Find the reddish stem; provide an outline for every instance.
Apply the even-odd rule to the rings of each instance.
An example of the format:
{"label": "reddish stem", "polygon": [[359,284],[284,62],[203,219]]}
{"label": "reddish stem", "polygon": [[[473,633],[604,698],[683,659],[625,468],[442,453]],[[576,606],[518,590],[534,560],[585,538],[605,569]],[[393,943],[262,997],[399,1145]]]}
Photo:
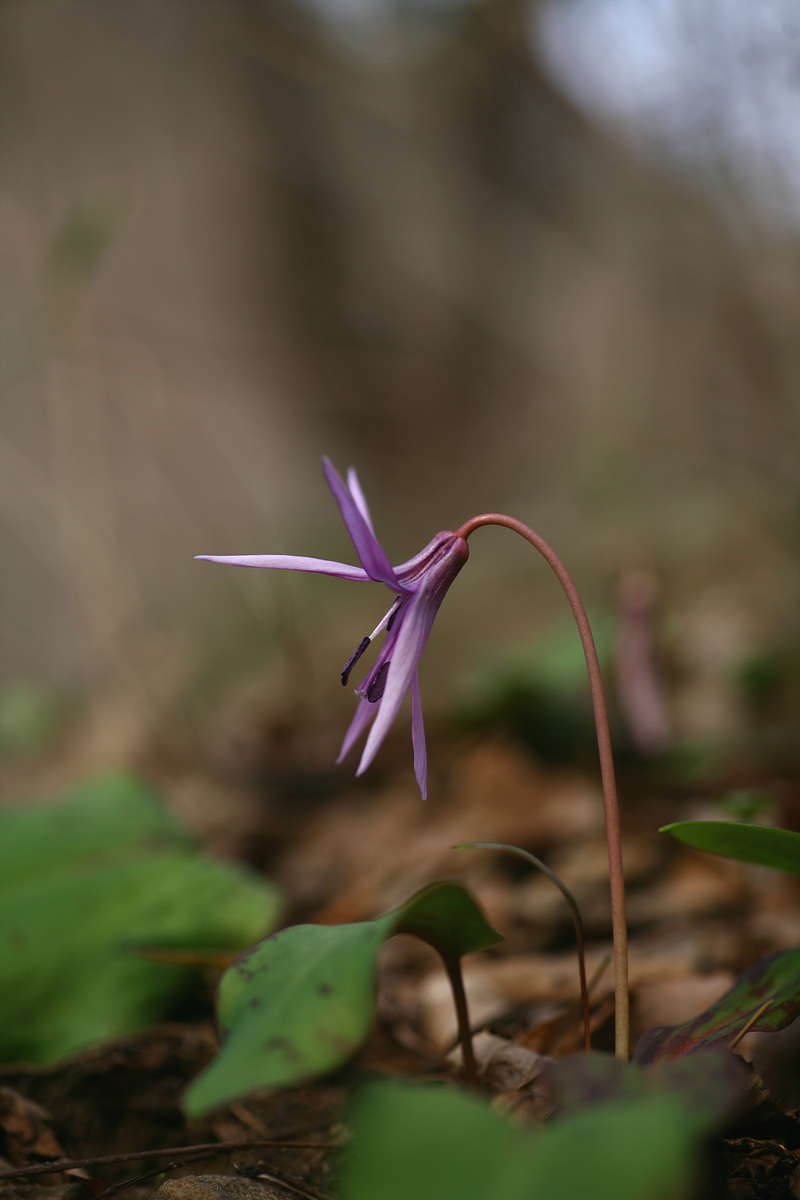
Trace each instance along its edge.
{"label": "reddish stem", "polygon": [[609,867],[614,958],[615,1011],[615,1052],[617,1057],[627,1060],[629,1055],[629,1009],[627,931],[619,812],[609,725],[600,668],[596,648],[586,612],[576,588],[563,563],[547,542],[521,521],[503,514],[487,513],[474,517],[455,531],[456,536],[466,539],[477,528],[487,525],[504,526],[519,534],[538,550],[553,569],[568,599],[578,627],[588,671],[597,736],[605,814]]}

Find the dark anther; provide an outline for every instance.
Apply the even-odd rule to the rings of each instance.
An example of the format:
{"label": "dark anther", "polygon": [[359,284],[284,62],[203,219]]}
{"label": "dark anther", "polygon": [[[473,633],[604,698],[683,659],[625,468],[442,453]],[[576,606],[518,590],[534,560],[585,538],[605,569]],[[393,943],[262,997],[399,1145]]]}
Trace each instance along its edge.
{"label": "dark anther", "polygon": [[366,699],[371,703],[377,703],[383,696],[386,684],[390,663],[385,661],[378,671],[366,694]]}
{"label": "dark anther", "polygon": [[402,606],[402,601],[398,599],[387,623],[386,629],[387,633],[391,630],[397,616]]}
{"label": "dark anther", "polygon": [[347,684],[351,671],[370,644],[371,639],[366,635],[361,641],[358,646],[345,665],[341,673],[341,681],[343,686]]}

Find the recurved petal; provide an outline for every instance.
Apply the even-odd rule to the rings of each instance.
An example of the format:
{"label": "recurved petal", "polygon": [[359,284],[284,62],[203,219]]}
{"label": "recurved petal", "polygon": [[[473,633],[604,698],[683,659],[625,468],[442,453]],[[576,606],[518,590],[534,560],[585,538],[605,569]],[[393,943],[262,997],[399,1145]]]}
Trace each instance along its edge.
{"label": "recurved petal", "polygon": [[[444,531],[439,533],[415,556],[395,568],[396,574],[402,585],[412,592],[418,586],[427,586],[427,578],[432,572],[438,575],[440,566],[444,565],[446,575],[449,571],[453,577],[467,559],[469,554],[468,542],[451,532]],[[451,573],[449,564],[458,564]],[[449,577],[445,584],[445,591],[450,581]]]}
{"label": "recurved petal", "polygon": [[325,574],[353,581],[366,582],[372,578],[364,569],[334,561],[300,556],[270,555],[219,556],[199,555],[195,559],[238,566],[287,570],[292,570]]}
{"label": "recurved petal", "polygon": [[427,797],[427,753],[420,693],[418,671],[415,670],[411,685],[412,709],[412,737],[415,775],[424,801]]}
{"label": "recurved petal", "polygon": [[391,649],[391,654],[387,653],[389,667],[377,717],[370,731],[356,774],[360,775],[369,767],[398,713],[412,680],[432,626],[437,606],[433,607],[418,596],[414,596],[410,602],[401,628]]}
{"label": "recurved petal", "polygon": [[336,762],[341,763],[377,712],[377,705],[371,704],[363,697],[359,702],[355,713],[344,739],[341,750]]}
{"label": "recurved petal", "polygon": [[418,588],[404,607],[403,618],[399,631],[392,630],[384,646],[381,661],[390,663],[380,706],[380,711],[369,733],[356,774],[360,774],[368,768],[395,718],[414,677],[436,615],[447,590],[466,561],[469,553],[466,541],[451,536],[451,541],[436,556],[434,563],[419,582]]}
{"label": "recurved petal", "polygon": [[355,468],[348,468],[347,479],[347,486],[360,512],[374,536],[374,528],[367,502],[362,489]]}
{"label": "recurved petal", "polygon": [[340,508],[342,516],[363,567],[372,580],[383,582],[398,593],[404,590],[397,577],[388,557],[373,532],[369,521],[361,511],[359,505],[328,458],[323,458],[323,467],[326,479]]}

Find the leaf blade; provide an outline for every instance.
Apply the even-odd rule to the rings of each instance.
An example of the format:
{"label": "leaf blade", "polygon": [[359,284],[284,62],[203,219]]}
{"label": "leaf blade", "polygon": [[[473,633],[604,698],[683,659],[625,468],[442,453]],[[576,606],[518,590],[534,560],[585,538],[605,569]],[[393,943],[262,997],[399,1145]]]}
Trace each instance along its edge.
{"label": "leaf blade", "polygon": [[336,926],[301,925],[282,930],[248,950],[224,974],[220,982],[217,1013],[224,1042],[218,1056],[185,1092],[183,1104],[188,1115],[197,1116],[256,1090],[286,1086],[332,1070],[346,1061],[367,1038],[373,1020],[376,961],[381,943],[396,933],[409,932],[431,943],[447,961],[457,961],[461,955],[500,941],[467,891],[456,883],[437,883],[422,889],[396,908],[372,921]]}
{"label": "leaf blade", "polygon": [[674,1059],[690,1052],[722,1042],[730,1042],[767,999],[771,1001],[770,1007],[750,1026],[756,1032],[776,1032],[788,1026],[800,1013],[800,948],[774,954],[754,964],[742,973],[729,991],[697,1017],[676,1026],[658,1026],[645,1031],[640,1038],[633,1055],[633,1061],[642,1064]]}
{"label": "leaf blade", "polygon": [[661,828],[659,832],[666,832],[688,846],[713,854],[800,875],[800,834],[787,830],[741,822],[715,821],[685,821],[672,823]]}
{"label": "leaf blade", "polygon": [[136,951],[140,945],[237,950],[277,922],[279,904],[278,891],[246,869],[214,859],[200,851],[151,790],[132,777],[119,775],[96,778],[61,800],[45,805],[10,809],[0,814],[0,1041],[0,1058],[47,1063],[81,1048],[160,1020],[197,978],[197,971],[147,960]]}

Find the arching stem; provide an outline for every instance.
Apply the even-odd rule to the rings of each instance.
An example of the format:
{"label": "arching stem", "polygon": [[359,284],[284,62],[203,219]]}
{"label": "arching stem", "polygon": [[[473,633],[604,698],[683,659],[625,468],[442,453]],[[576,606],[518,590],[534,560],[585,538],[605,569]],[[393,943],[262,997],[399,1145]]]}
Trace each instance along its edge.
{"label": "arching stem", "polygon": [[583,1021],[585,1050],[591,1051],[591,1029],[588,988],[586,979],[584,934],[582,918],[578,904],[573,894],[556,873],[537,857],[525,849],[504,843],[488,842],[481,841],[461,844],[453,849],[495,849],[508,851],[526,860],[549,878],[561,892],[571,911],[575,930],[579,973],[579,986]]}
{"label": "arching stem", "polygon": [[561,560],[546,541],[521,521],[503,514],[487,513],[474,517],[454,532],[465,540],[477,528],[487,525],[499,525],[510,529],[524,538],[542,554],[556,575],[567,597],[577,624],[588,671],[597,736],[605,814],[609,869],[614,957],[615,1018],[615,1054],[626,1061],[629,1056],[629,1010],[627,932],[620,823],[613,758],[606,705],[597,651],[585,609],[572,579]]}

